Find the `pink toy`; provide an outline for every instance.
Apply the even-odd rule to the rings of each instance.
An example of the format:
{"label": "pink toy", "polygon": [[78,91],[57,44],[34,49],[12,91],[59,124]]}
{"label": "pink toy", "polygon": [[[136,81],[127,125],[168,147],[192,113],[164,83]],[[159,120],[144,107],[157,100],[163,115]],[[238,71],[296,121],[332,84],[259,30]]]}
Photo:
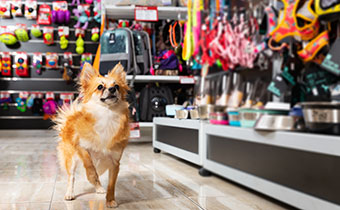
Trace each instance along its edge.
{"label": "pink toy", "polygon": [[71,6],[74,6],[77,1],[77,5],[80,5],[80,0],[73,0],[71,4]]}
{"label": "pink toy", "polygon": [[[73,9],[73,12],[76,17],[77,23],[77,24],[73,26],[76,28],[80,28],[80,27],[85,30],[87,29],[89,22],[93,19],[90,16],[90,9],[89,11],[90,5],[88,4],[82,4],[77,6],[77,9]],[[80,26],[83,25],[82,27]]]}

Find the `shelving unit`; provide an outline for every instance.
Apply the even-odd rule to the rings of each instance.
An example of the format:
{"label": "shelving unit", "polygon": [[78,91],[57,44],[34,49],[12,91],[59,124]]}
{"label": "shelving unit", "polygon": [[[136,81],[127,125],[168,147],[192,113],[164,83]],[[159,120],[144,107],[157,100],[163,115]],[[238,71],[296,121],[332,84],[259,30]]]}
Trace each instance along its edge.
{"label": "shelving unit", "polygon": [[[226,178],[257,191],[301,209],[315,209],[319,210],[328,209],[340,209],[340,168],[336,166],[340,165],[340,140],[339,136],[292,132],[258,132],[253,129],[218,125],[212,125],[204,121],[196,121],[200,126],[200,134],[195,136],[200,144],[200,153],[194,158],[202,160],[200,162],[189,160],[191,162],[204,167],[199,171],[207,174],[211,172]],[[193,128],[194,124],[189,120],[180,120],[165,118],[155,118],[154,121],[153,145],[157,153],[159,149],[181,158],[188,160],[180,145],[176,145],[170,140],[159,145],[158,126],[163,126],[168,128],[170,133],[173,126],[176,126],[189,130]],[[189,137],[178,135],[176,141],[181,142],[187,142]]]}
{"label": "shelving unit", "polygon": [[[127,6],[121,6],[109,5],[110,1],[106,1],[109,3],[105,6],[105,11],[106,15],[108,18],[117,19],[134,19],[134,17],[135,5]],[[158,12],[158,16],[159,20],[174,19],[186,19],[187,12],[187,8],[185,7],[162,6],[161,6],[157,6]]]}
{"label": "shelving unit", "polygon": [[193,163],[198,165],[202,165],[202,145],[201,138],[199,138],[202,134],[201,124],[199,120],[182,120],[170,118],[156,117],[153,121],[153,145],[155,153],[161,150],[176,156]]}
{"label": "shelving unit", "polygon": [[[136,75],[135,82],[139,83],[150,82],[172,83],[180,83],[181,81],[181,76],[164,76],[144,75]],[[2,77],[0,80],[5,81],[64,81],[63,79],[59,77],[55,78],[49,78],[39,77],[31,78],[13,77]],[[185,78],[189,78],[191,81],[190,80],[188,84],[194,84],[195,82],[195,78],[189,77],[183,77]],[[127,75],[126,79],[129,81],[132,80],[133,75]]]}

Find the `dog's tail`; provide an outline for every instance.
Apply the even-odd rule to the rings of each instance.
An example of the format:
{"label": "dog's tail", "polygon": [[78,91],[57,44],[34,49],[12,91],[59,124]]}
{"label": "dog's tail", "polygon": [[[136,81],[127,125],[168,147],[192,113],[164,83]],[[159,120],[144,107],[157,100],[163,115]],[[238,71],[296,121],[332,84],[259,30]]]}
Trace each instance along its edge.
{"label": "dog's tail", "polygon": [[66,124],[67,118],[73,114],[80,110],[80,102],[77,97],[77,99],[72,102],[69,106],[62,106],[62,107],[58,109],[56,116],[53,118],[52,119],[53,123],[55,123],[55,125],[51,128],[59,132],[61,132],[63,128]]}

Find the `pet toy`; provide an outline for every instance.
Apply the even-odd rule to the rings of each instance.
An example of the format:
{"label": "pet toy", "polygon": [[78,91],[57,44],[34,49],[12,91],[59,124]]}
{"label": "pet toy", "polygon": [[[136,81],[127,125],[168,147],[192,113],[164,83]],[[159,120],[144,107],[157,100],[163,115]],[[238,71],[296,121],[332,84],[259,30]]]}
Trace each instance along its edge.
{"label": "pet toy", "polygon": [[77,28],[75,32],[76,36],[77,38],[78,36],[76,43],[76,51],[79,55],[80,54],[84,53],[84,42],[83,38],[85,34],[85,31],[81,29]]}
{"label": "pet toy", "polygon": [[2,68],[1,75],[4,76],[10,76],[12,75],[12,71],[11,64],[12,66],[11,60],[11,56],[9,52],[2,52],[1,55],[2,59],[1,63],[2,61]]}
{"label": "pet toy", "polygon": [[90,11],[89,9],[90,5],[86,4],[81,4],[79,5],[78,5],[77,9],[73,9],[73,12],[76,17],[77,23],[73,26],[76,28],[80,28],[83,24],[82,29],[87,29],[89,22],[93,19],[90,16]]}
{"label": "pet toy", "polygon": [[36,73],[40,75],[43,72],[41,71],[42,69],[43,58],[42,53],[38,52],[35,53],[33,53],[33,64],[32,64],[35,69],[36,67]]}
{"label": "pet toy", "polygon": [[3,18],[11,18],[11,2],[9,1],[0,1],[1,5],[0,3],[0,17]]}
{"label": "pet toy", "polygon": [[27,110],[26,101],[27,97],[28,99],[29,93],[27,92],[21,92],[20,91],[19,96],[20,97],[16,98],[17,108],[20,112],[24,112]]}
{"label": "pet toy", "polygon": [[58,34],[60,38],[60,48],[64,50],[67,49],[69,41],[67,39],[69,35],[69,27],[65,26],[62,26],[58,27]]}
{"label": "pet toy", "polygon": [[55,97],[53,92],[47,92],[46,95],[46,101],[43,106],[43,110],[45,114],[44,117],[45,120],[49,118],[53,115],[56,114],[57,108],[57,103],[55,101]]}
{"label": "pet toy", "polygon": [[28,19],[37,19],[37,1],[35,0],[26,0],[25,7],[25,17]]}
{"label": "pet toy", "polygon": [[46,68],[54,69],[57,68],[58,62],[58,55],[57,53],[47,52],[46,55]]}
{"label": "pet toy", "polygon": [[22,77],[26,77],[29,76],[28,65],[28,57],[26,52],[16,52],[15,55],[15,60],[14,58],[15,66],[15,71],[17,75],[18,76]]}
{"label": "pet toy", "polygon": [[94,7],[93,9],[94,15],[93,19],[98,23],[101,24],[101,0],[95,0],[94,3]]}
{"label": "pet toy", "polygon": [[51,10],[50,6],[46,4],[43,4],[39,6],[38,15],[37,23],[39,24],[46,25],[50,25],[52,23],[51,18]]}
{"label": "pet toy", "polygon": [[43,113],[43,104],[42,93],[41,96],[40,96],[36,98],[34,98],[33,102],[32,111],[33,115],[42,115]]}
{"label": "pet toy", "polygon": [[16,25],[17,27],[16,31],[15,29],[15,34],[18,40],[22,42],[27,42],[29,39],[28,33],[27,29],[26,24],[18,24]]}
{"label": "pet toy", "polygon": [[54,44],[54,28],[52,27],[44,27],[43,30],[43,35],[44,43],[48,45],[50,45]]}
{"label": "pet toy", "polygon": [[69,24],[71,15],[69,10],[68,12],[68,9],[67,2],[65,1],[54,1],[52,5],[53,10],[52,11],[52,21],[53,23],[62,24]]}
{"label": "pet toy", "polygon": [[77,5],[80,5],[80,0],[73,0],[71,4],[71,6],[74,6],[76,2]]}
{"label": "pet toy", "polygon": [[61,63],[61,64],[63,68],[63,79],[68,82],[71,81],[73,74],[72,68],[71,67],[73,63],[72,54],[71,52],[65,52],[62,58]]}
{"label": "pet toy", "polygon": [[15,26],[1,26],[0,29],[0,41],[7,45],[13,45],[17,43],[17,39],[14,32],[16,28]]}
{"label": "pet toy", "polygon": [[22,16],[23,16],[22,9],[22,1],[20,0],[13,0],[11,3],[11,11],[12,15],[17,17]]}
{"label": "pet toy", "polygon": [[91,39],[93,42],[97,42],[99,39],[99,29],[100,28],[96,27],[91,29],[91,35],[92,33],[91,38]]}
{"label": "pet toy", "polygon": [[90,53],[85,53],[81,55],[81,70],[86,62],[87,63],[91,64],[92,62],[92,54]]}
{"label": "pet toy", "polygon": [[76,51],[78,54],[82,54],[84,51],[84,39],[83,41],[82,36],[78,36],[78,38],[76,42]]}
{"label": "pet toy", "polygon": [[42,33],[40,29],[40,26],[36,24],[32,24],[31,33],[34,37],[38,38],[42,36]]}
{"label": "pet toy", "polygon": [[72,93],[61,93],[60,96],[61,102],[61,106],[65,106],[66,104],[66,106],[70,105],[74,97],[74,94]]}
{"label": "pet toy", "polygon": [[12,100],[11,99],[10,93],[8,92],[2,92],[4,91],[0,92],[0,104],[3,105],[3,109],[6,110],[9,108],[9,104]]}

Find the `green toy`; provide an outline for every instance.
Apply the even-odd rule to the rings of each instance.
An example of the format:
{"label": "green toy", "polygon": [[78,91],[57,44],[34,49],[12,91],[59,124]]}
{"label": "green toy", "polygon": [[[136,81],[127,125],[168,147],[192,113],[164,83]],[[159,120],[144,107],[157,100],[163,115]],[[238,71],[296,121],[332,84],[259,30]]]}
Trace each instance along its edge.
{"label": "green toy", "polygon": [[91,39],[93,42],[97,42],[99,38],[99,34],[98,33],[94,33],[91,37]]}
{"label": "green toy", "polygon": [[17,43],[17,39],[14,34],[10,33],[4,33],[0,35],[0,41],[7,45],[13,45]]}
{"label": "green toy", "polygon": [[79,55],[80,54],[84,53],[84,39],[83,41],[82,36],[78,36],[78,38],[76,42],[76,51]]}
{"label": "green toy", "polygon": [[60,41],[60,48],[64,50],[67,49],[69,41],[67,40],[65,36],[61,36]]}
{"label": "green toy", "polygon": [[23,28],[19,28],[15,30],[15,34],[17,37],[19,41],[23,42],[27,42],[29,40],[29,36],[28,35],[27,30],[26,30]]}
{"label": "green toy", "polygon": [[33,28],[31,29],[31,33],[34,37],[38,38],[42,36],[42,33],[40,29],[37,28]]}

